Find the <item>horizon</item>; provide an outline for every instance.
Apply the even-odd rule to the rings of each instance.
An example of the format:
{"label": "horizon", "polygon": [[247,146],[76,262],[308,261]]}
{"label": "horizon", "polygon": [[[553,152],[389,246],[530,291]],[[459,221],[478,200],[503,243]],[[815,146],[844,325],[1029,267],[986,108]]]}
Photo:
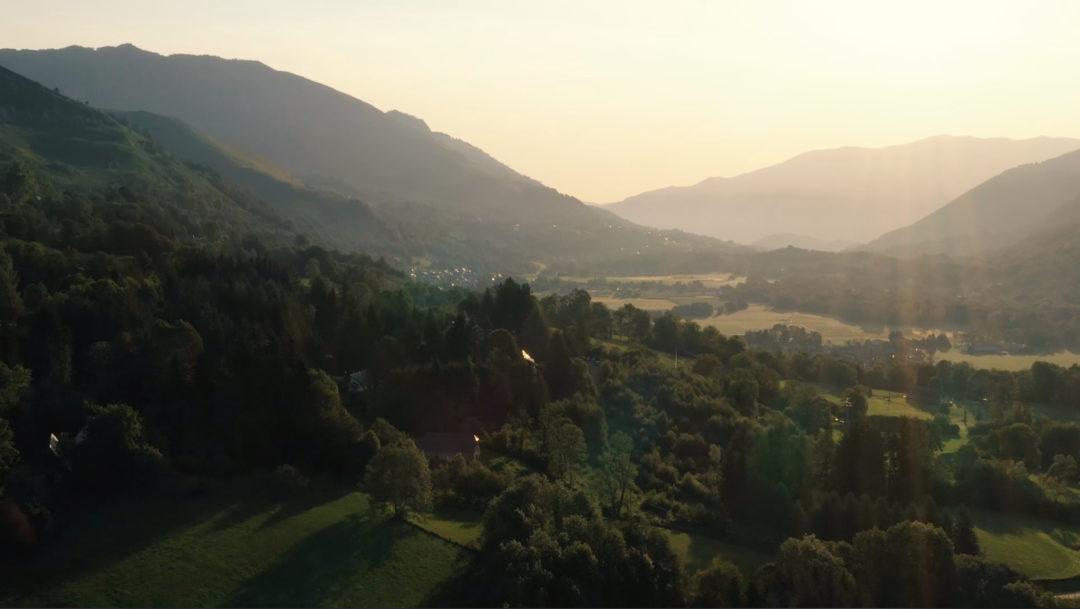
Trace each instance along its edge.
{"label": "horizon", "polygon": [[1064,3],[963,3],[940,7],[927,2],[899,9],[839,1],[810,8],[782,3],[717,5],[691,1],[662,11],[638,4],[590,6],[477,3],[450,9],[424,2],[352,4],[326,1],[315,10],[299,11],[286,3],[144,7],[112,0],[92,7],[56,1],[19,7],[0,27],[5,46],[15,48],[101,47],[129,43],[150,51],[249,59],[320,82],[384,110],[393,109],[422,118],[431,128],[472,143],[518,171],[589,203],[609,203],[649,190],[696,183],[710,177],[729,177],[778,163],[807,151],[848,146],[882,147],[947,133],[1019,139],[1080,136],[1080,120],[1071,111],[1080,101],[1080,86],[1062,77],[1080,56],[1080,46],[1068,41],[1068,14],[1080,15],[1080,6]]}

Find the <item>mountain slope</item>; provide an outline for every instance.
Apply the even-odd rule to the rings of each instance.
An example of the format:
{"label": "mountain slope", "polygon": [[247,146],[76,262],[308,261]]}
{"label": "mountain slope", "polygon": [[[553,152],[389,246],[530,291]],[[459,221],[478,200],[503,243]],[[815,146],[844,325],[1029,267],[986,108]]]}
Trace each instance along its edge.
{"label": "mountain slope", "polygon": [[1023,165],[1006,171],[979,185],[933,213],[910,225],[890,232],[866,245],[866,249],[887,253],[902,254],[942,253],[957,254],[980,254],[1021,240],[1033,233],[1061,224],[1061,218],[1053,219],[1054,214],[1068,214],[1069,207],[1062,207],[1080,195],[1080,150],[1039,163]]}
{"label": "mountain slope", "polygon": [[[727,247],[717,242],[688,235],[666,235],[630,223],[605,210],[595,209],[519,174],[469,144],[430,130],[422,120],[397,112],[383,112],[363,102],[318,83],[253,62],[187,55],[162,56],[125,45],[94,50],[78,47],[45,51],[0,50],[0,63],[89,104],[111,110],[144,111],[178,118],[226,145],[253,152],[303,182],[365,200],[388,221],[408,233],[423,232],[422,247],[412,250],[413,256],[428,263],[446,266],[464,265],[493,270],[514,272],[532,268],[531,262],[589,261],[646,252]],[[347,221],[332,229],[348,230]]]}
{"label": "mountain slope", "polygon": [[990,177],[1019,164],[1047,159],[1080,148],[1080,140],[1049,138],[1018,140],[938,136],[902,145],[873,149],[851,147],[809,152],[779,164],[730,178],[711,178],[693,186],[668,188],[638,195],[605,207],[634,222],[665,228],[679,228],[747,244],[776,233],[799,233],[823,240],[867,241],[891,229],[909,224]]}
{"label": "mountain slope", "polygon": [[[65,97],[0,66],[0,166],[8,167],[17,161],[43,180],[32,188],[55,189],[85,194],[111,191],[128,200],[141,200],[148,207],[185,219],[185,229],[172,236],[182,240],[203,238],[217,240],[250,232],[287,237],[291,232],[289,225],[265,203],[247,193],[222,183],[216,174],[190,167],[162,149],[160,145],[118,122],[116,118]],[[228,230],[221,231],[208,227],[215,223]]]}
{"label": "mountain slope", "polygon": [[195,129],[180,120],[143,111],[133,112],[115,111],[111,113],[134,128],[147,134],[178,157],[210,168],[232,183],[250,191],[274,207],[279,214],[293,223],[298,232],[342,251],[359,250],[382,256],[403,264],[414,251],[424,251],[416,233],[406,234],[393,220],[362,202],[300,184],[287,172],[247,152],[226,144]]}

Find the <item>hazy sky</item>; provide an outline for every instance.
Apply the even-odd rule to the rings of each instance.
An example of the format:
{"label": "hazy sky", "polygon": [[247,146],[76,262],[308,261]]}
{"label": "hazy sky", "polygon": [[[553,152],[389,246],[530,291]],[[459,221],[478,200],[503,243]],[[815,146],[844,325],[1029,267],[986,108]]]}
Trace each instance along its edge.
{"label": "hazy sky", "polygon": [[19,48],[114,45],[126,42],[160,53],[194,53],[253,59],[325,83],[386,110],[397,109],[421,117],[432,127],[473,143],[519,171],[589,202],[610,202],[648,189],[696,182],[708,176],[733,175],[779,161],[809,149],[854,145],[877,146],[901,143],[936,134],[1021,137],[1043,135],[1080,136],[1080,36],[1080,1],[886,1],[720,2],[698,1],[598,2],[552,0],[471,2],[447,0],[366,2],[361,0],[186,0],[178,3],[136,0],[35,0],[9,3],[0,22],[0,46]]}

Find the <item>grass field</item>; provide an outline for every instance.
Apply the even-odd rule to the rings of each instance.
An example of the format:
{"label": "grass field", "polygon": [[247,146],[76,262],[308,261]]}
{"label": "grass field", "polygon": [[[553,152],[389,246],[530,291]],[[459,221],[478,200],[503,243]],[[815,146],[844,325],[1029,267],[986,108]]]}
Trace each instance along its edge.
{"label": "grass field", "polygon": [[648,311],[664,311],[669,310],[675,307],[677,303],[672,300],[664,298],[624,298],[604,296],[592,297],[592,302],[598,302],[603,304],[612,310],[616,310],[627,304],[630,304],[637,308]]}
{"label": "grass field", "polygon": [[958,348],[943,352],[939,352],[934,356],[938,360],[945,360],[957,363],[965,362],[978,369],[995,369],[1013,371],[1029,370],[1032,364],[1038,361],[1044,361],[1065,367],[1069,367],[1075,364],[1080,364],[1080,354],[1068,352],[1063,352],[1047,355],[971,355]]}
{"label": "grass field", "polygon": [[1057,522],[1019,515],[974,511],[973,517],[980,546],[988,559],[1004,563],[1032,579],[1062,579],[1080,576],[1080,526],[1071,526]]}
{"label": "grass field", "polygon": [[415,524],[440,536],[469,547],[476,547],[482,531],[483,513],[465,510],[441,510],[436,512],[409,518]]}
{"label": "grass field", "polygon": [[760,305],[751,305],[746,309],[730,314],[716,316],[700,321],[702,325],[714,326],[724,335],[743,335],[749,330],[769,329],[778,324],[801,326],[820,333],[824,342],[841,344],[849,340],[887,339],[887,328],[863,328],[856,325],[848,324],[835,319],[814,314],[794,312],[779,312]]}
{"label": "grass field", "polygon": [[730,562],[740,568],[748,578],[757,568],[774,558],[768,554],[752,549],[727,543],[704,536],[667,529],[659,529],[667,535],[672,548],[682,561],[688,575],[709,565],[715,556]]}
{"label": "grass field", "polygon": [[[902,393],[875,389],[872,396],[867,398],[868,409],[867,414],[871,416],[905,416],[923,419],[931,419],[933,415],[923,410],[917,408],[908,403],[906,398]],[[822,395],[835,403],[842,403],[843,399],[840,394],[831,391],[827,388],[818,386],[819,391]]]}
{"label": "grass field", "polygon": [[[631,283],[644,283],[649,282],[670,285],[678,283],[691,283],[695,281],[700,281],[703,287],[713,289],[725,286],[733,286],[746,281],[746,277],[727,273],[703,273],[701,274],[685,274],[650,276],[614,276],[602,277],[608,282]],[[559,276],[562,281],[585,284],[592,278],[581,276]]]}
{"label": "grass field", "polygon": [[212,498],[173,500],[166,498],[109,502],[75,517],[38,557],[18,572],[0,575],[0,582],[11,595],[0,599],[2,606],[409,606],[438,604],[439,588],[463,567],[468,552],[403,523],[372,513],[366,495],[337,487],[311,492],[306,498],[280,504],[234,491]]}

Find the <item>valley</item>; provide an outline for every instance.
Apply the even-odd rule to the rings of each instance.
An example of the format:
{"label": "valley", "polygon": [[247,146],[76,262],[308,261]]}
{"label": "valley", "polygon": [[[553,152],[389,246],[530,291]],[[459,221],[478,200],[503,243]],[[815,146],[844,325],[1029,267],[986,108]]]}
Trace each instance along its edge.
{"label": "valley", "polygon": [[[820,146],[759,169],[651,191],[605,206],[588,205],[409,113],[380,109],[345,89],[389,96],[374,67],[411,55],[391,46],[348,60],[356,79],[333,86],[256,61],[182,52],[163,54],[126,45],[0,50],[0,606],[791,606],[1069,606],[1080,587],[1080,139],[936,135],[892,146]],[[554,151],[544,134],[512,131],[525,124],[556,132],[575,104],[557,106],[559,86],[532,97],[554,101],[532,118],[499,123],[478,98],[470,123],[448,121],[452,97],[484,80],[475,73],[440,92],[431,124],[469,125],[490,144],[531,159],[532,147],[582,163],[651,141],[644,126],[591,149],[587,135],[649,106],[641,91],[614,95]],[[545,58],[500,66],[489,99],[511,106],[513,78]],[[387,6],[380,9],[413,24],[431,16]],[[735,145],[717,133],[705,132],[717,157]]]}

